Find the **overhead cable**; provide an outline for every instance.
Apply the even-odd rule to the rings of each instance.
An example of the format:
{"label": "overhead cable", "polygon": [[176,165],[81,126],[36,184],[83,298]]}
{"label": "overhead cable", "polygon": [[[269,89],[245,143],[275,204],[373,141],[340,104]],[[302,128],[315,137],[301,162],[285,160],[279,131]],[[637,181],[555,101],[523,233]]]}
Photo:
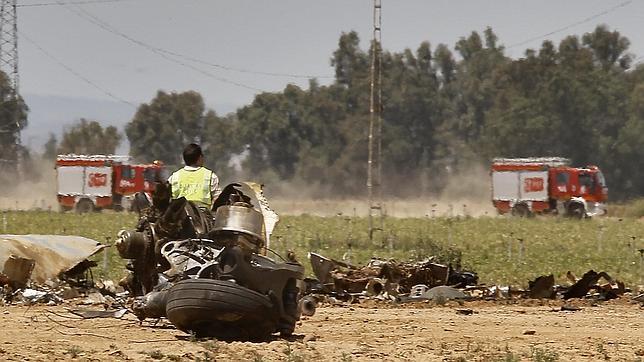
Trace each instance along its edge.
{"label": "overhead cable", "polygon": [[86,83],[108,96],[118,101],[129,105],[135,108],[138,106],[135,104],[117,96],[108,90],[100,86],[61,61],[21,31],[19,31],[20,37],[26,40],[30,43],[42,53],[63,68],[81,80]]}
{"label": "overhead cable", "polygon": [[119,31],[107,23],[96,17],[92,14],[79,7],[74,8],[67,6],[65,8],[74,13],[78,16],[108,32],[123,38],[150,51],[167,60],[174,63],[197,72],[205,76],[212,78],[216,80],[243,88],[259,92],[264,92],[265,90],[234,81],[218,76],[177,59],[170,56],[158,48],[131,37],[128,35]]}
{"label": "overhead cable", "polygon": [[[310,79],[314,78],[325,79],[333,79],[334,77],[330,75],[312,75],[288,73],[272,72],[260,71],[233,67],[216,63],[190,56],[185,55],[178,52],[154,46],[140,40],[134,38],[126,34],[99,18],[95,15],[76,5],[77,11],[81,12],[86,16],[92,18],[91,22],[107,31],[111,32],[145,48],[186,60],[205,65],[225,70],[234,72],[275,77],[289,78]],[[58,0],[60,4],[65,4],[62,0]],[[85,17],[77,12],[78,16]]]}
{"label": "overhead cable", "polygon": [[198,63],[234,72],[277,77],[292,78],[297,78],[310,79],[314,78],[327,79],[331,79],[335,76],[327,75],[313,75],[295,74],[274,72],[270,72],[256,71],[240,68],[236,68],[210,62],[178,53],[160,48],[157,48],[159,51],[178,57]]}
{"label": "overhead cable", "polygon": [[576,22],[542,35],[536,36],[526,40],[516,43],[510,45],[505,48],[509,49],[521,46],[536,40],[539,40],[569,29],[576,26],[592,21],[600,17],[616,10],[630,5],[634,1],[630,0],[629,1],[625,1],[619,4],[595,14]]}
{"label": "overhead cable", "polygon": [[27,4],[17,4],[16,7],[35,7],[52,6],[69,5],[67,4],[82,5],[93,4],[112,3],[121,2],[134,1],[132,0],[79,0],[81,1],[58,2],[39,3]]}

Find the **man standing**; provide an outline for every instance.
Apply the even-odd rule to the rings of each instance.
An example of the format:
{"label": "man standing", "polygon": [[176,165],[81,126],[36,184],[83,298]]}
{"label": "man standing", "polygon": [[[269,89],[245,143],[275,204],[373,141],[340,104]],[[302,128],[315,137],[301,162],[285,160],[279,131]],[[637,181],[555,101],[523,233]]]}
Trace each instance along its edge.
{"label": "man standing", "polygon": [[199,145],[193,143],[186,146],[183,151],[183,157],[185,166],[172,174],[168,180],[172,188],[172,199],[183,197],[201,207],[209,209],[214,201],[221,191],[217,175],[212,171],[204,167],[204,158],[202,150]]}

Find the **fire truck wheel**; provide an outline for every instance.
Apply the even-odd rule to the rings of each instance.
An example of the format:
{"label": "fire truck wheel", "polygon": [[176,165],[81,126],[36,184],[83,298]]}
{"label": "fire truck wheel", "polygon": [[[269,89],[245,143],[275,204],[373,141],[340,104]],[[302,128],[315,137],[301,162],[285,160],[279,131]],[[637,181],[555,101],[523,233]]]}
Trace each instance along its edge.
{"label": "fire truck wheel", "polygon": [[76,205],[76,212],[79,213],[85,213],[92,212],[94,209],[94,205],[92,201],[88,199],[80,199]]}
{"label": "fire truck wheel", "polygon": [[585,214],[583,205],[579,204],[571,204],[568,209],[568,216],[575,219],[581,219],[583,218]]}
{"label": "fire truck wheel", "polygon": [[512,215],[522,217],[530,217],[533,215],[526,204],[521,203],[514,206],[512,210]]}

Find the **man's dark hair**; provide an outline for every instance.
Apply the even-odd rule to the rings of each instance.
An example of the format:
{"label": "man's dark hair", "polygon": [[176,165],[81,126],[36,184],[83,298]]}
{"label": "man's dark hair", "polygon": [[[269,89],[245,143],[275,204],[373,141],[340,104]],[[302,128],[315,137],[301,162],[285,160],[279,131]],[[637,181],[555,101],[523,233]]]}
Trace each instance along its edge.
{"label": "man's dark hair", "polygon": [[184,148],[183,153],[183,157],[184,161],[187,166],[194,166],[203,154],[201,147],[197,144],[191,143]]}

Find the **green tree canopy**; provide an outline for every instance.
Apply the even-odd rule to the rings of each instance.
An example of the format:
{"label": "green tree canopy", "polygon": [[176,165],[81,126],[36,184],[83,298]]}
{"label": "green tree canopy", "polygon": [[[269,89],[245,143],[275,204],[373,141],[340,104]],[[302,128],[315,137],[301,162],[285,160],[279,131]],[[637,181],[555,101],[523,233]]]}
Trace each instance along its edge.
{"label": "green tree canopy", "polygon": [[189,143],[200,143],[204,152],[207,166],[213,169],[217,174],[226,176],[232,174],[232,170],[229,165],[232,156],[242,151],[238,138],[235,117],[218,117],[214,111],[206,109],[202,96],[193,90],[181,93],[159,91],[154,99],[150,103],[140,105],[134,117],[126,126],[126,133],[131,145],[130,154],[143,161],[160,160],[171,166],[178,166],[182,164],[182,149]]}
{"label": "green tree canopy", "polygon": [[[72,126],[64,131],[62,138],[57,150],[59,154],[84,154],[88,155],[95,154],[114,154],[123,137],[116,127],[110,126],[103,128],[99,122],[82,118]],[[50,142],[52,141],[50,136]]]}
{"label": "green tree canopy", "polygon": [[[545,39],[539,49],[526,49],[522,58],[514,59],[507,57],[502,42],[491,28],[473,32],[457,41],[452,48],[442,43],[435,47],[424,41],[415,49],[382,53],[383,134],[382,141],[384,192],[389,195],[412,195],[441,192],[454,170],[463,169],[474,163],[487,165],[493,157],[561,156],[571,158],[576,165],[597,164],[605,172],[613,199],[644,195],[644,177],[640,165],[644,155],[644,65],[632,67],[628,38],[601,24],[588,34],[566,36],[557,44]],[[313,78],[307,90],[290,84],[278,92],[257,94],[252,102],[231,115],[220,117],[205,108],[201,96],[195,92],[171,93],[160,92],[149,104],[142,105],[126,130],[134,156],[146,159],[160,159],[170,164],[179,164],[181,150],[187,142],[202,142],[207,159],[215,170],[226,169],[231,159],[239,160],[244,174],[249,178],[272,182],[295,181],[308,185],[320,185],[324,196],[362,194],[366,191],[367,146],[370,100],[370,49],[364,49],[356,32],[341,33],[331,61],[336,77],[331,84],[321,85]]]}
{"label": "green tree canopy", "polygon": [[205,107],[201,95],[193,91],[189,91],[181,93],[167,93],[160,90],[154,99],[148,104],[140,105],[134,117],[126,126],[126,133],[131,145],[130,154],[138,159],[149,161],[157,159],[171,165],[181,165],[181,152],[186,143],[199,142],[204,130]]}

